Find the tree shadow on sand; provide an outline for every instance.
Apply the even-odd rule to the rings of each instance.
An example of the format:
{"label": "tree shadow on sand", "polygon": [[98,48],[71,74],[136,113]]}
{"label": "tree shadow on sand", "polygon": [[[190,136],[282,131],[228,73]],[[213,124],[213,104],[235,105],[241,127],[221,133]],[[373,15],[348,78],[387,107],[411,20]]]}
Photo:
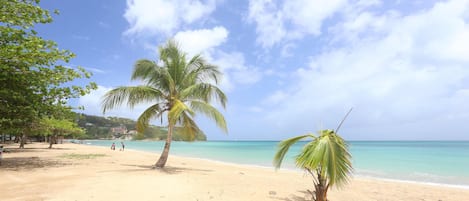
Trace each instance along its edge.
{"label": "tree shadow on sand", "polygon": [[6,153],[18,153],[35,152],[44,152],[48,150],[75,150],[71,148],[56,148],[54,147],[50,149],[48,147],[40,148],[30,148],[26,147],[22,149],[18,148],[7,147],[9,148],[5,148],[4,151]]}
{"label": "tree shadow on sand", "polygon": [[284,201],[311,201],[312,199],[312,195],[307,191],[298,191],[298,194],[294,195],[295,194],[292,194],[288,197],[284,198],[278,197],[273,197],[276,199]]}
{"label": "tree shadow on sand", "polygon": [[4,158],[0,166],[0,169],[5,170],[17,171],[28,170],[53,167],[60,167],[69,164],[60,161],[35,157],[13,157],[9,158]]}
{"label": "tree shadow on sand", "polygon": [[121,170],[124,171],[157,171],[168,174],[176,174],[186,172],[213,172],[213,170],[204,169],[190,168],[180,167],[166,166],[163,168],[155,168],[155,166],[153,165],[141,165],[125,164],[121,164],[124,166],[134,167],[136,168]]}

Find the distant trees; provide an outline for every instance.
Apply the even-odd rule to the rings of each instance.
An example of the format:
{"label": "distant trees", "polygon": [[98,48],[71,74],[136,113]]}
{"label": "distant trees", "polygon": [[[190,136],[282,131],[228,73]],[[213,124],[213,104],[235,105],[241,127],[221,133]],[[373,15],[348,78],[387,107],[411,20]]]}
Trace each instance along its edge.
{"label": "distant trees", "polygon": [[195,140],[195,134],[201,131],[193,119],[197,112],[205,115],[215,121],[217,125],[225,131],[227,131],[225,119],[221,113],[209,103],[213,100],[217,100],[224,108],[227,100],[226,96],[216,85],[220,79],[221,73],[216,66],[209,64],[199,55],[186,60],[186,54],[182,52],[174,41],[170,40],[163,46],[159,48],[159,62],[147,60],[138,60],[135,65],[132,76],[132,80],[139,80],[144,84],[137,86],[124,86],[113,89],[104,95],[102,107],[104,112],[119,106],[125,104],[132,108],[136,105],[142,103],[152,103],[153,105],[146,109],[139,117],[137,123],[137,131],[142,132],[149,124],[150,119],[159,119],[163,120],[163,116],[166,115],[165,121],[168,125],[168,129],[166,141],[163,152],[155,165],[158,168],[163,168],[167,160],[172,139],[173,131],[176,126],[180,126],[187,135],[189,140]]}
{"label": "distant trees", "polygon": [[75,56],[70,51],[59,49],[54,41],[42,39],[33,28],[37,24],[44,24],[53,22],[49,11],[43,9],[39,6],[40,0],[0,0],[0,48],[0,115],[0,131],[11,134],[15,134],[21,138],[20,148],[24,147],[25,137],[39,126],[41,119],[46,118],[64,119],[61,114],[72,110],[67,101],[71,98],[75,98],[85,94],[96,88],[96,84],[92,82],[84,86],[72,85],[71,81],[82,78],[89,78],[91,74],[81,68],[73,68],[63,65]]}
{"label": "distant trees", "polygon": [[[97,116],[82,114],[78,114],[78,126],[79,126],[85,129],[85,136],[81,136],[84,138],[91,139],[96,139],[111,138],[111,128],[123,125],[129,130],[136,130],[136,126],[137,122],[131,119],[118,117],[107,117]],[[140,132],[133,136],[133,140],[142,140],[146,139],[153,140],[159,140],[166,139],[168,131],[166,127],[150,125],[142,132]],[[173,140],[178,141],[185,141],[189,140],[183,129],[176,127],[172,137]],[[195,134],[195,140],[200,141],[206,141],[206,135],[201,131]]]}
{"label": "distant trees", "polygon": [[78,127],[77,123],[67,119],[43,118],[41,122],[40,130],[42,135],[48,137],[49,144],[49,148],[52,148],[53,144],[58,142],[57,141],[57,137],[60,136],[71,136],[73,135],[78,136],[84,134],[84,130],[82,128]]}

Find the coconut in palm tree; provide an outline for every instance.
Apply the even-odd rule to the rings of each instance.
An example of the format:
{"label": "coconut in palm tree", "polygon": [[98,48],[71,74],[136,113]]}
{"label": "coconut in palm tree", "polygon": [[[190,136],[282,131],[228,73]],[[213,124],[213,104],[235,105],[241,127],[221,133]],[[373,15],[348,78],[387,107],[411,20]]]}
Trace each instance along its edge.
{"label": "coconut in palm tree", "polygon": [[196,114],[200,113],[215,121],[218,127],[227,133],[227,128],[225,120],[223,116],[215,107],[211,105],[211,101],[217,101],[225,109],[227,98],[223,92],[217,85],[221,78],[221,73],[217,66],[209,64],[201,55],[196,55],[189,59],[186,59],[187,54],[180,50],[175,41],[169,40],[165,45],[159,48],[159,62],[150,61],[145,59],[136,61],[131,79],[135,81],[140,81],[143,85],[135,86],[124,86],[118,87],[106,93],[103,98],[102,105],[103,113],[126,103],[128,107],[132,108],[138,104],[145,103],[151,103],[151,106],[144,111],[139,117],[137,121],[137,131],[142,132],[149,125],[149,121],[153,119],[161,119],[162,123],[164,117],[168,127],[168,133],[162,154],[154,166],[160,169],[164,167],[168,158],[172,137],[173,131],[176,126],[182,127],[184,134],[188,135],[191,140],[195,139],[195,135],[201,131],[195,122],[194,118]]}

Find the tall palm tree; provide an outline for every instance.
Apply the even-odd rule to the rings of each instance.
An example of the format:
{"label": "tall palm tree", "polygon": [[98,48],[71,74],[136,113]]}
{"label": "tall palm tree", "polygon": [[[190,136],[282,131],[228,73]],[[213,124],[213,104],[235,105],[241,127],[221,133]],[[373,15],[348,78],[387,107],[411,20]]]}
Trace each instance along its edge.
{"label": "tall palm tree", "polygon": [[274,158],[274,164],[277,169],[280,168],[282,162],[286,154],[291,146],[302,139],[310,137],[312,141],[308,142],[302,149],[299,155],[295,158],[297,166],[306,170],[312,175],[314,179],[315,191],[313,195],[314,200],[319,201],[326,201],[328,188],[334,185],[340,186],[346,183],[352,170],[351,157],[346,142],[337,134],[332,130],[320,130],[317,137],[313,134],[308,134],[291,138],[280,142],[278,150]]}
{"label": "tall palm tree", "polygon": [[207,63],[204,58],[199,55],[194,56],[189,60],[186,59],[186,54],[180,50],[175,41],[169,40],[165,45],[159,48],[159,56],[160,62],[156,62],[144,59],[136,62],[131,79],[141,81],[143,85],[135,86],[122,86],[114,89],[106,93],[103,98],[102,105],[103,113],[126,103],[128,107],[132,108],[136,105],[142,103],[151,103],[152,105],[143,112],[139,117],[137,121],[137,129],[140,133],[148,126],[151,119],[161,118],[162,123],[164,114],[167,117],[168,131],[167,137],[163,151],[159,159],[155,165],[158,168],[163,168],[167,160],[172,139],[173,130],[175,126],[181,126],[185,134],[189,135],[192,141],[200,130],[194,120],[196,113],[202,113],[216,122],[217,126],[227,133],[227,128],[225,120],[223,116],[210,102],[214,100],[220,103],[225,108],[227,99],[225,94],[216,85],[221,77],[221,73],[216,66]]}

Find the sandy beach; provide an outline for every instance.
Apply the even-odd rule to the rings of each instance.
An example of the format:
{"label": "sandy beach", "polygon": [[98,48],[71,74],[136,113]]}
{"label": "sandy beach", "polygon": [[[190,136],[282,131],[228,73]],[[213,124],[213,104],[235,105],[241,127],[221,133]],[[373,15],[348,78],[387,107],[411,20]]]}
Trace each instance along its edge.
{"label": "sandy beach", "polygon": [[[3,154],[3,162],[0,168],[0,201],[33,201],[46,200],[50,201],[89,200],[124,200],[191,200],[195,201],[212,200],[231,200],[235,201],[246,200],[276,200],[293,201],[308,200],[312,197],[305,190],[313,188],[311,178],[303,172],[283,170],[276,171],[272,168],[264,168],[222,163],[207,160],[170,156],[166,169],[160,170],[151,169],[159,154],[130,150],[121,151],[117,149],[113,151],[107,148],[74,144],[55,144],[53,149],[47,149],[48,144],[34,143],[26,145],[26,149],[21,150],[14,144],[4,146],[9,152]],[[329,201],[366,201],[370,200],[389,201],[395,200],[442,201],[460,201],[469,200],[469,189],[455,188],[451,187],[388,181],[354,177],[350,183],[339,190],[333,188],[329,193]]]}

